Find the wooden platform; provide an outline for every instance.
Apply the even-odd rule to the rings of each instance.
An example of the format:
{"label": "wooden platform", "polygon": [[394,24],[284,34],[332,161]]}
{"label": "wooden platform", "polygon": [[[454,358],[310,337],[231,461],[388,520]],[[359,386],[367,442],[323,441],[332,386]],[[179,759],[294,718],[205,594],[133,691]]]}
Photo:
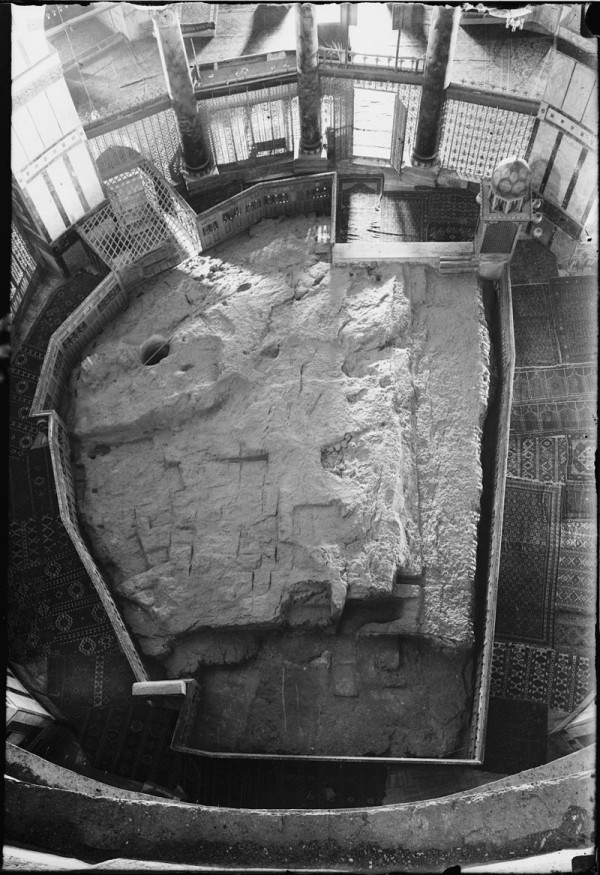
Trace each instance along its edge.
{"label": "wooden platform", "polygon": [[335,243],[332,248],[332,263],[337,264],[368,262],[438,262],[440,258],[458,257],[468,259],[474,255],[472,242],[455,243],[451,242],[413,242],[409,243],[361,242]]}

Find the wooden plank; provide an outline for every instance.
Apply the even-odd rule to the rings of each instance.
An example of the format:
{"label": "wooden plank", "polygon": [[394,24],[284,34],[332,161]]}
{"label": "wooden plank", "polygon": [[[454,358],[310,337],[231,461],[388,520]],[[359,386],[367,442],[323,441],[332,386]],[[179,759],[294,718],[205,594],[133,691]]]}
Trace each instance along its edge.
{"label": "wooden plank", "polygon": [[150,697],[152,696],[175,695],[186,696],[186,681],[181,679],[172,679],[174,680],[154,681],[146,681],[133,683],[132,688],[132,695]]}
{"label": "wooden plank", "polygon": [[474,255],[472,242],[461,243],[443,242],[428,243],[424,242],[408,243],[352,242],[350,243],[335,243],[332,248],[332,263],[377,262],[420,262],[436,260],[446,257],[462,257],[469,258]]}

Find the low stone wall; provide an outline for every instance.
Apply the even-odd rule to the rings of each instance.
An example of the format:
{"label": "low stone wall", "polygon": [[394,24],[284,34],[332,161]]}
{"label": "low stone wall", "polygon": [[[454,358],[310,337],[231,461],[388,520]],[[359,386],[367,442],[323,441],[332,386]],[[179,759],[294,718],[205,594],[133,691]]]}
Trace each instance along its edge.
{"label": "low stone wall", "polygon": [[323,810],[255,810],[212,807],[173,802],[119,799],[25,783],[6,778],[6,835],[11,841],[30,842],[35,834],[36,844],[59,851],[61,838],[68,837],[68,852],[81,854],[92,849],[110,856],[125,850],[128,856],[186,862],[202,861],[230,866],[310,864],[358,866],[361,871],[370,863],[374,871],[439,871],[446,865],[529,854],[590,845],[593,833],[594,767],[578,758],[554,775],[547,765],[537,773],[514,776],[510,784],[494,784],[439,799],[374,808]]}

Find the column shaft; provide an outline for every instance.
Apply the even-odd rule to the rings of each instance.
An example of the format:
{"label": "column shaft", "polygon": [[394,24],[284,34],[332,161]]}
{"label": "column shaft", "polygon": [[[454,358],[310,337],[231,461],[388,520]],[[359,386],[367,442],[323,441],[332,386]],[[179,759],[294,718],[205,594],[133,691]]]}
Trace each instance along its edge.
{"label": "column shaft", "polygon": [[198,114],[196,100],[178,15],[174,9],[161,9],[151,13],[168,90],[176,117],[180,136],[184,162],[189,172],[202,174],[209,173],[214,167],[210,150],[207,144]]}
{"label": "column shaft", "polygon": [[453,36],[458,23],[460,8],[435,7],[433,14],[428,39],[425,67],[416,133],[412,156],[412,164],[418,166],[425,166],[433,164],[437,157],[437,152],[440,124],[445,98],[446,79],[454,41]]}
{"label": "column shaft", "polygon": [[319,154],[322,148],[321,131],[321,102],[318,63],[318,38],[315,6],[310,3],[296,4],[297,63],[300,123],[300,142],[299,151],[303,154]]}

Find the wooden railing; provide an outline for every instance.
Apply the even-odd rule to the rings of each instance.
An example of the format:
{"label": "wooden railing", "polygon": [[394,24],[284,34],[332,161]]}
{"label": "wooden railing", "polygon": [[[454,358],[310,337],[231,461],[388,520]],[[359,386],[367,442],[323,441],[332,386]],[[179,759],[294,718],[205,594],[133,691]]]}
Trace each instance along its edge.
{"label": "wooden railing", "polygon": [[321,65],[332,67],[346,67],[362,69],[366,68],[420,74],[424,72],[425,62],[424,58],[407,57],[359,52],[350,49],[336,48],[319,48],[319,61]]}
{"label": "wooden railing", "polygon": [[273,218],[281,216],[303,215],[313,212],[327,215],[331,224],[330,239],[334,240],[335,224],[336,173],[321,173],[289,179],[261,182],[209,209],[198,215],[196,221],[203,251],[240,233],[265,218]]}
{"label": "wooden railing", "polygon": [[148,675],[131,636],[126,628],[108,587],[86,546],[80,532],[77,514],[75,491],[71,466],[68,434],[59,414],[64,404],[70,372],[87,345],[128,301],[128,294],[120,285],[113,273],[105,277],[79,307],[71,313],[50,338],[30,413],[32,417],[46,418],[48,422],[48,440],[61,519],[101,601],[125,655],[137,680],[148,680]]}
{"label": "wooden railing", "polygon": [[493,478],[486,594],[483,633],[476,665],[474,702],[471,725],[470,756],[481,763],[484,753],[490,688],[502,534],[511,411],[515,360],[514,336],[511,286],[508,265],[504,266],[501,279],[494,283],[498,307],[500,342],[498,351],[500,376],[497,390],[499,394],[498,432],[496,436],[495,455]]}

